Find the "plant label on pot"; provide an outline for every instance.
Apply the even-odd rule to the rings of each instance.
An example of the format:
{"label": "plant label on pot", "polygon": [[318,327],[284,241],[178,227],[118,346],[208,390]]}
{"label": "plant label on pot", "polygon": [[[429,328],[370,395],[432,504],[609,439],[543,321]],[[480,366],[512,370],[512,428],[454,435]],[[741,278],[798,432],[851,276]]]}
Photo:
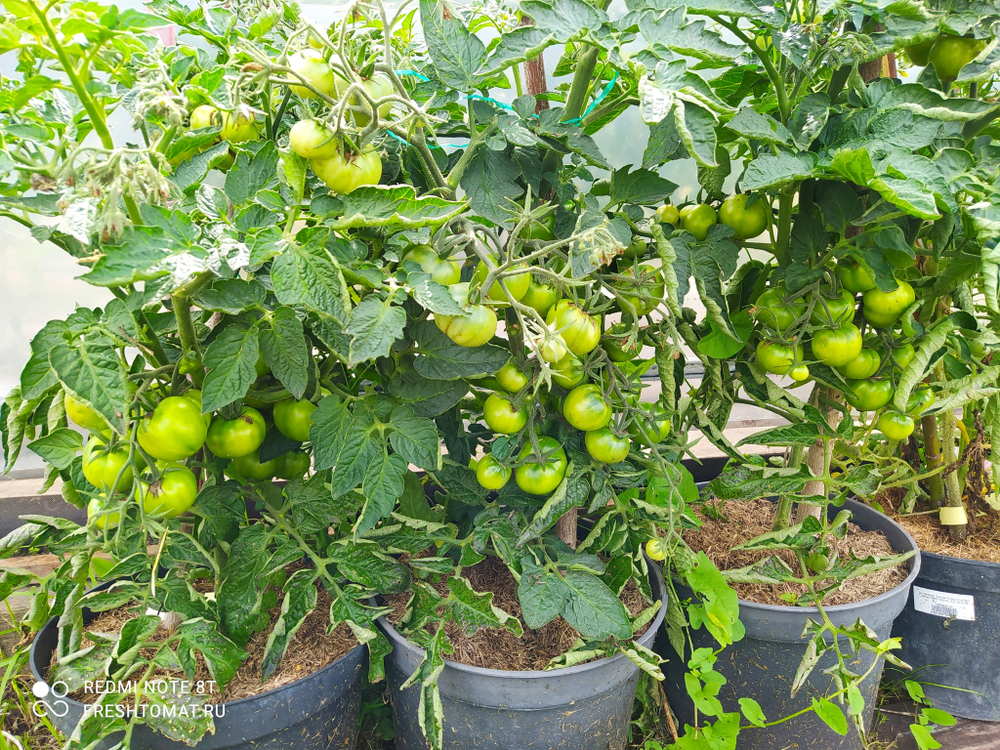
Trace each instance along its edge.
{"label": "plant label on pot", "polygon": [[957,620],[975,621],[975,600],[974,596],[941,592],[915,586],[913,586],[913,606],[916,611],[924,613]]}

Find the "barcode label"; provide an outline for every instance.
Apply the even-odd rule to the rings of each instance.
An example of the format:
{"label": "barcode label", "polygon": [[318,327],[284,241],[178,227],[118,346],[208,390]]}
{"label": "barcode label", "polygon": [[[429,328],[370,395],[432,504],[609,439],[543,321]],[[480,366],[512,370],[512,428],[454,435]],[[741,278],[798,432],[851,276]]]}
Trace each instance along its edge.
{"label": "barcode label", "polygon": [[975,600],[973,596],[934,591],[920,587],[913,586],[913,599],[914,609],[919,612],[950,619],[970,621],[975,621]]}

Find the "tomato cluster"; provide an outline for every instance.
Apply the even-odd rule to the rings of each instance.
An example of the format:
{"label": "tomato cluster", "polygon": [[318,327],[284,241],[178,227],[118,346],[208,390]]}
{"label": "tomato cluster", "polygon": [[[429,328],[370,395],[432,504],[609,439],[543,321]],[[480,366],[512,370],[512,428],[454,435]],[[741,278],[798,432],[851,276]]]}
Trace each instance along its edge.
{"label": "tomato cluster", "polygon": [[940,78],[944,81],[954,81],[965,66],[977,58],[986,46],[987,41],[970,36],[958,36],[950,34],[940,34],[917,44],[905,47],[905,51],[913,64],[920,66],[932,65]]}
{"label": "tomato cluster", "polygon": [[666,204],[656,209],[653,220],[689,232],[698,240],[705,241],[712,226],[720,224],[730,227],[733,231],[733,238],[739,241],[752,239],[759,236],[768,230],[772,220],[772,209],[765,196],[740,193],[729,196],[723,200],[717,209],[708,203],[690,204],[679,209],[671,204]]}

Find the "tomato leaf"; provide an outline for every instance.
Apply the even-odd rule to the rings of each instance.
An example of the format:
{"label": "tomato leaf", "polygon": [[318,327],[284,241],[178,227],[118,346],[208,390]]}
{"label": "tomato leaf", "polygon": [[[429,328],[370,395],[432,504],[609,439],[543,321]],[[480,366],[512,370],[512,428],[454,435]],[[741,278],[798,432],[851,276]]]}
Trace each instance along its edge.
{"label": "tomato leaf", "polygon": [[67,469],[72,463],[77,453],[82,447],[82,439],[80,434],[74,430],[66,428],[62,428],[53,431],[47,435],[28,444],[28,448],[40,456],[48,463],[59,469]]}
{"label": "tomato leaf", "polygon": [[406,324],[406,314],[402,307],[392,304],[393,298],[391,294],[383,300],[376,292],[366,297],[352,310],[347,329],[351,339],[349,366],[353,367],[363,362],[380,357],[388,357],[392,346],[403,334]]}
{"label": "tomato leaf", "polygon": [[466,93],[474,92],[478,87],[479,78],[476,73],[486,60],[487,55],[486,48],[482,41],[465,26],[458,16],[454,7],[434,0],[420,0],[420,16],[428,52],[441,81],[450,87]]}
{"label": "tomato leaf", "polygon": [[498,370],[507,362],[510,356],[509,350],[490,344],[472,348],[461,346],[453,342],[430,321],[421,321],[412,329],[412,335],[418,346],[414,367],[421,376],[434,380],[453,380],[461,378],[476,378],[494,374]]}
{"label": "tomato leaf", "polygon": [[278,307],[271,316],[264,320],[260,333],[260,345],[264,360],[275,376],[297,401],[302,398],[308,385],[308,368],[310,363],[309,348],[306,340],[302,323],[290,307]]}
{"label": "tomato leaf", "polygon": [[350,302],[347,288],[340,270],[329,257],[320,238],[311,237],[305,245],[290,241],[275,259],[271,269],[271,279],[275,295],[282,304],[304,307],[309,310],[328,315],[342,323],[346,322]]}
{"label": "tomato leaf", "polygon": [[812,707],[816,714],[834,731],[841,735],[846,735],[848,729],[847,720],[841,708],[825,699],[819,699],[812,697]]}
{"label": "tomato leaf", "polygon": [[227,326],[209,346],[204,355],[204,363],[209,369],[204,382],[202,400],[203,413],[208,413],[242,398],[256,379],[255,365],[259,355],[258,327],[244,318]]}
{"label": "tomato leaf", "polygon": [[285,655],[288,647],[308,615],[315,609],[317,601],[317,591],[315,581],[317,574],[316,570],[302,569],[294,572],[287,580],[283,589],[284,593],[280,614],[268,638],[261,667],[261,678],[264,682],[276,671]]}
{"label": "tomato leaf", "polygon": [[437,430],[433,421],[425,417],[417,416],[410,405],[401,405],[393,410],[390,420],[392,429],[389,433],[389,441],[393,448],[406,461],[422,468],[433,471],[441,468],[442,460]]}
{"label": "tomato leaf", "polygon": [[362,486],[362,492],[366,499],[361,515],[354,527],[355,535],[359,536],[372,528],[380,521],[389,516],[393,509],[396,501],[402,494],[404,486],[403,478],[407,470],[407,464],[399,454],[391,454],[384,448],[380,451],[376,448],[366,470]]}
{"label": "tomato leaf", "polygon": [[123,418],[129,402],[123,365],[118,357],[115,342],[101,331],[92,331],[85,336],[77,347],[64,343],[58,344],[49,352],[49,362],[63,386],[85,404],[97,411],[119,435],[125,433]]}
{"label": "tomato leaf", "polygon": [[561,615],[585,638],[601,640],[611,637],[626,640],[632,637],[632,626],[627,612],[621,601],[600,578],[590,573],[579,570],[568,570],[564,576],[564,582],[570,592]]}

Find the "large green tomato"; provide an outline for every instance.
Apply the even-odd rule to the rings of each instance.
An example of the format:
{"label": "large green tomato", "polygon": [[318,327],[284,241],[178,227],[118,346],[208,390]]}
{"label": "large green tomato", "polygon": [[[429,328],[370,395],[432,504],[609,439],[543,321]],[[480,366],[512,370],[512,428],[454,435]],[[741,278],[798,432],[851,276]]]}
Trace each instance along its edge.
{"label": "large green tomato", "polygon": [[892,399],[894,391],[892,381],[885,379],[866,379],[864,380],[847,380],[849,390],[844,393],[846,399],[852,406],[860,411],[875,411],[883,407]]}
{"label": "large green tomato", "polygon": [[898,281],[899,285],[895,290],[887,293],[875,288],[864,293],[862,310],[865,318],[870,324],[878,328],[890,327],[898,321],[904,312],[915,300],[915,293],[911,285],[904,281]]}
{"label": "large green tomato", "polygon": [[878,427],[885,437],[891,440],[899,441],[908,438],[913,431],[915,426],[913,418],[909,415],[888,411],[879,416]]}
{"label": "large green tomato", "polygon": [[935,42],[929,51],[928,60],[942,80],[949,81],[954,80],[968,63],[972,62],[986,46],[986,41],[967,37],[960,37],[942,33]]}
{"label": "large green tomato", "polygon": [[629,438],[616,435],[607,427],[585,433],[585,447],[592,458],[603,463],[616,463],[622,461],[628,455],[630,448]]}
{"label": "large green tomato", "polygon": [[311,459],[308,454],[300,451],[290,451],[272,460],[276,461],[274,475],[278,478],[289,480],[303,475],[311,468]]}
{"label": "large green tomato", "polygon": [[119,491],[127,491],[132,487],[133,479],[133,473],[131,467],[127,467],[129,451],[120,449],[111,451],[107,450],[107,444],[101,435],[93,435],[83,448],[83,474],[92,485],[105,492],[109,492],[122,471],[121,479],[115,489]]}
{"label": "large green tomato", "polygon": [[873,349],[863,348],[855,359],[837,368],[842,375],[848,379],[865,379],[874,375],[878,370],[881,364],[881,358],[878,352]]}
{"label": "large green tomato", "polygon": [[[329,63],[325,60],[321,52],[314,49],[304,49],[289,57],[289,66],[296,74],[293,79],[303,81],[330,98],[336,98],[337,92],[337,77]],[[302,85],[292,85],[292,90],[298,95],[304,98],[318,98],[317,94],[307,87]]]}
{"label": "large green tomato", "polygon": [[235,144],[259,140],[259,135],[253,114],[225,112],[222,119],[221,137],[230,144]]}
{"label": "large green tomato", "polygon": [[793,347],[777,342],[763,339],[756,347],[757,360],[762,369],[769,373],[779,375],[785,375],[802,360],[803,355],[801,346],[797,345]]}
{"label": "large green tomato", "polygon": [[929,54],[937,39],[936,37],[914,45],[904,47],[904,50],[912,63],[917,66],[924,67],[928,65],[929,61]]}
{"label": "large green tomato", "polygon": [[141,421],[137,433],[138,441],[143,450],[155,459],[167,461],[177,461],[187,458],[200,450],[206,439],[208,429],[200,407],[193,398],[182,396],[173,396],[164,399],[157,405],[153,412]]}
{"label": "large green tomato", "polygon": [[513,434],[518,432],[528,423],[528,411],[526,406],[523,402],[519,407],[514,404],[512,400],[495,393],[489,396],[484,405],[484,420],[493,432],[501,434]]}
{"label": "large green tomato", "polygon": [[585,376],[585,371],[582,363],[577,357],[568,353],[563,357],[551,365],[552,379],[557,385],[567,389],[572,388],[580,384],[583,380]]}
{"label": "large green tomato", "polygon": [[[200,414],[202,411],[202,391],[198,389],[191,389],[182,394],[182,397],[187,398],[196,404],[196,405]],[[206,414],[201,414],[207,430],[211,423],[212,417],[211,412]]]}
{"label": "large green tomato", "polygon": [[274,477],[279,468],[279,459],[275,458],[261,463],[258,448],[247,454],[233,458],[226,467],[226,474],[232,478],[241,478],[262,481],[267,481]]}
{"label": "large green tomato", "polygon": [[629,281],[621,281],[615,285],[621,295],[623,301],[631,305],[637,315],[645,315],[653,311],[664,298],[665,284],[661,269],[648,264],[644,264],[635,269],[629,267],[622,270],[621,275],[628,277]]}
{"label": "large green tomato", "polygon": [[584,431],[596,430],[606,426],[610,422],[612,415],[612,408],[605,399],[599,386],[591,384],[577,386],[566,395],[563,404],[563,415],[569,424],[578,429]]}
{"label": "large green tomato", "polygon": [[625,249],[622,253],[622,255],[625,259],[632,260],[642,257],[647,253],[648,247],[648,243],[643,239],[635,236],[632,241]]}
{"label": "large green tomato", "polygon": [[434,315],[435,325],[456,344],[467,347],[478,347],[490,341],[496,333],[497,317],[493,310],[483,305],[472,305],[468,304],[469,282],[463,282],[449,286],[449,292],[456,303],[465,310],[465,314],[460,316]]}
{"label": "large green tomato", "polygon": [[849,290],[843,289],[840,294],[832,299],[825,294],[818,295],[815,301],[810,319],[814,325],[837,325],[843,322],[849,322],[853,320],[855,309],[855,297]]}
{"label": "large green tomato", "polygon": [[382,163],[378,153],[371,145],[363,147],[361,154],[352,154],[345,158],[344,154],[339,151],[331,157],[324,159],[313,159],[309,163],[313,171],[327,186],[332,192],[342,195],[349,194],[359,187],[378,184],[382,176]]}
{"label": "large green tomato", "polygon": [[192,130],[197,130],[220,125],[222,121],[218,111],[214,106],[208,105],[200,105],[191,112],[190,119],[190,126]]}
{"label": "large green tomato", "polygon": [[919,416],[931,406],[934,402],[935,398],[933,390],[929,387],[922,387],[913,391],[908,400],[906,410],[911,416]]}
{"label": "large green tomato", "polygon": [[510,469],[501,465],[491,454],[487,454],[483,458],[479,460],[475,468],[477,480],[482,487],[491,490],[498,490],[505,486],[509,480],[512,473]]}
{"label": "large green tomato", "polygon": [[213,420],[207,435],[207,444],[212,453],[223,458],[236,458],[249,455],[260,448],[266,435],[266,423],[262,415],[255,409],[244,405],[238,418],[227,420],[217,415]]}
{"label": "large green tomato", "polygon": [[431,246],[424,244],[420,245],[412,245],[402,257],[402,261],[410,261],[419,265],[423,271],[431,276],[433,280],[445,286],[459,283],[461,279],[461,264],[454,260],[441,258]]}
{"label": "large green tomato", "polygon": [[717,214],[714,208],[707,204],[698,204],[696,205],[688,205],[680,210],[679,216],[681,228],[689,232],[699,240],[706,240],[709,229],[717,222]]}
{"label": "large green tomato", "polygon": [[648,419],[638,415],[634,417],[628,426],[628,431],[632,440],[646,447],[650,447],[661,442],[668,436],[671,428],[671,423],[669,419],[648,411]]}
{"label": "large green tomato", "polygon": [[93,432],[107,432],[110,428],[105,419],[94,410],[68,392],[64,394],[64,406],[68,417],[72,422]]}
{"label": "large green tomato", "polygon": [[119,524],[121,519],[121,515],[119,511],[107,512],[107,500],[95,497],[88,502],[87,513],[88,521],[93,520],[94,527],[100,530],[110,530],[116,528]]}
{"label": "large green tomato", "polygon": [[157,467],[161,472],[157,481],[151,484],[139,481],[136,492],[137,499],[141,499],[145,515],[157,518],[173,518],[185,512],[193,505],[198,493],[198,484],[194,473],[182,463],[174,462],[158,462]]}
{"label": "large green tomato", "polygon": [[875,288],[876,284],[873,278],[866,268],[854,259],[846,259],[839,262],[837,268],[838,273],[842,286],[850,292],[855,293],[863,293]]}
{"label": "large green tomato", "polygon": [[909,363],[913,358],[915,354],[915,350],[912,344],[905,341],[901,343],[897,339],[896,343],[900,345],[892,349],[891,356],[897,366],[901,369],[905,369]]}
{"label": "large green tomato", "polygon": [[537,439],[544,459],[539,463],[530,442],[524,445],[518,455],[518,460],[527,462],[515,469],[515,480],[518,487],[529,494],[540,495],[549,494],[559,486],[565,476],[568,463],[565,451],[559,442],[552,437],[544,436]]}
{"label": "large green tomato", "polygon": [[[509,293],[516,301],[520,301],[526,293],[531,282],[530,273],[526,272],[504,277],[504,283]],[[486,296],[491,301],[507,303],[508,298],[501,286],[500,281],[495,280]],[[471,280],[475,285],[480,286],[485,282],[489,272],[484,263],[480,261]],[[519,264],[510,270],[527,268],[523,264]]]}
{"label": "large green tomato", "polygon": [[750,239],[758,236],[767,230],[771,216],[770,208],[766,200],[761,197],[748,207],[747,204],[750,196],[746,194],[734,194],[724,201],[719,210],[719,220],[734,229],[736,239]]}
{"label": "large green tomato", "polygon": [[599,345],[601,333],[601,328],[598,320],[581,309],[573,302],[569,300],[560,300],[549,311],[546,317],[546,323],[554,328],[556,332],[560,334],[569,352],[581,356],[588,353]]}
{"label": "large green tomato", "polygon": [[863,340],[860,330],[852,323],[842,323],[837,329],[825,329],[814,331],[812,335],[811,347],[814,357],[821,362],[831,367],[843,367],[857,358],[863,347]]}
{"label": "large green tomato", "polygon": [[784,286],[780,284],[766,290],[759,296],[754,304],[753,314],[761,323],[780,332],[786,331],[802,316],[805,310],[805,305],[799,298],[790,304],[785,301],[786,292]]}
{"label": "large green tomato", "polygon": [[524,304],[534,309],[538,314],[544,318],[552,307],[555,304],[560,300],[561,296],[557,288],[543,282],[538,281],[529,273],[529,283],[526,291],[520,301]]}
{"label": "large green tomato", "polygon": [[341,146],[331,130],[319,121],[312,119],[305,119],[297,122],[293,125],[289,133],[290,147],[293,152],[304,159],[328,159],[333,157],[341,150]]}
{"label": "large green tomato", "polygon": [[274,404],[273,411],[273,421],[278,430],[287,438],[300,442],[305,442],[309,440],[309,432],[312,413],[317,409],[316,405],[305,399],[298,401],[291,399],[285,399]]}
{"label": "large green tomato", "polygon": [[620,363],[628,361],[636,357],[641,351],[641,346],[637,343],[633,346],[626,346],[626,339],[617,337],[624,335],[628,332],[629,327],[623,324],[616,324],[609,328],[606,335],[601,338],[601,346],[613,362]]}
{"label": "large green tomato", "polygon": [[680,212],[676,207],[669,203],[657,208],[654,213],[654,220],[659,223],[664,224],[668,224],[674,227],[678,226],[680,222]]}
{"label": "large green tomato", "polygon": [[513,361],[508,361],[505,365],[498,370],[495,376],[497,381],[501,388],[510,393],[518,393],[529,383],[529,379],[527,375],[517,368]]}

